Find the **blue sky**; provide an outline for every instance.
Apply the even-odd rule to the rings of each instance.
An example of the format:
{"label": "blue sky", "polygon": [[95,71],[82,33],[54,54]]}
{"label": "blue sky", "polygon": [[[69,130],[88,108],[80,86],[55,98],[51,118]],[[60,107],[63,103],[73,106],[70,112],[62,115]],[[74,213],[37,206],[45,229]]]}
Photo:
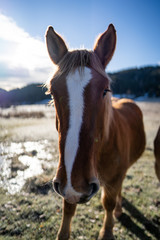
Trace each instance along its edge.
{"label": "blue sky", "polygon": [[43,0],[29,0],[25,1],[19,0],[0,0],[0,88],[10,89],[16,87],[20,87],[29,83],[36,82],[45,82],[48,78],[50,74],[55,68],[50,61],[45,47],[44,36],[47,26],[52,25],[56,31],[62,35],[70,48],[78,48],[82,47],[92,49],[96,38],[99,34],[105,31],[110,23],[113,23],[117,31],[117,45],[114,57],[108,66],[106,70],[112,72],[133,67],[139,67],[149,65],[155,65],[160,64],[160,0],[116,0],[83,0],[79,1],[63,0],[51,1]]}

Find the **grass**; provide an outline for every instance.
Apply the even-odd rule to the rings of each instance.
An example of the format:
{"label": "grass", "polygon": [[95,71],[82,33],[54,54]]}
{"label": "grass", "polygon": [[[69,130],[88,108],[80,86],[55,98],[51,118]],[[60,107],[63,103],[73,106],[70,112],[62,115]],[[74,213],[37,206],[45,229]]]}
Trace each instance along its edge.
{"label": "grass", "polygon": [[[152,152],[146,151],[143,156],[129,171],[124,182],[123,193],[123,215],[115,223],[114,232],[116,239],[120,240],[125,239],[129,240],[138,239],[160,239],[160,204],[158,183],[153,170]],[[39,195],[23,193],[14,195],[7,195],[1,188],[0,209],[1,220],[0,227],[0,239],[55,239],[61,220],[61,199],[56,194],[51,192],[47,195]],[[103,214],[104,214],[102,206],[100,202],[100,191],[89,203],[82,205],[78,205],[76,214],[73,219],[71,240],[78,239],[97,239],[99,231],[102,225]]]}
{"label": "grass", "polygon": [[[115,220],[114,233],[116,240],[135,240],[139,239],[144,240],[156,240],[160,239],[160,188],[154,170],[153,141],[159,122],[159,117],[156,112],[157,105],[148,106],[149,102],[146,106],[142,104],[141,105],[145,115],[144,119],[147,133],[147,147],[143,155],[136,164],[133,165],[129,170],[123,185],[123,189],[122,193],[123,197],[123,213],[119,220]],[[8,194],[2,187],[0,190],[0,240],[35,239],[39,240],[40,239],[55,239],[61,221],[62,213],[61,205],[63,200],[50,190],[47,195],[46,195],[23,192],[13,195]],[[88,240],[97,239],[99,231],[102,225],[104,213],[100,200],[100,190],[97,195],[86,204],[82,205],[78,205],[76,213],[73,219],[72,227],[71,240],[79,240],[77,239]],[[18,122],[13,131],[11,130],[11,135],[6,137],[3,141],[10,141],[15,138],[14,134],[19,128],[24,130],[27,123],[25,119],[22,119],[22,122]],[[39,126],[42,127],[45,123],[44,119],[31,119],[26,128],[31,130],[35,127],[37,132]],[[48,124],[52,122],[54,124],[53,119],[46,119],[48,130],[44,131],[42,130],[44,139],[50,139],[51,135],[49,133],[52,129],[49,131]],[[7,122],[10,119],[3,119],[3,126],[8,130],[7,126],[16,124],[15,120]],[[23,133],[22,136],[16,135],[18,136],[17,141],[20,142],[26,138],[32,139],[32,135],[30,138]],[[40,135],[37,133],[34,139],[39,140]],[[38,126],[36,129],[36,121]]]}

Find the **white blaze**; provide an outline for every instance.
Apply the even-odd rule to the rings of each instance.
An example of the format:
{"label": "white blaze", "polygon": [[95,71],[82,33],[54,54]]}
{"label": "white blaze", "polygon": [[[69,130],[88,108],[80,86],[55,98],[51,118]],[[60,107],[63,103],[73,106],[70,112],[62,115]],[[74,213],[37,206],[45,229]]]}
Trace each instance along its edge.
{"label": "white blaze", "polygon": [[89,68],[85,67],[84,72],[80,73],[78,69],[74,72],[68,75],[66,80],[69,99],[69,108],[70,112],[69,121],[69,127],[66,139],[65,147],[64,160],[66,169],[67,179],[67,184],[65,190],[66,194],[78,194],[73,188],[71,184],[71,174],[73,166],[79,145],[79,137],[83,119],[84,101],[83,95],[85,87],[87,86],[91,79],[91,71]]}

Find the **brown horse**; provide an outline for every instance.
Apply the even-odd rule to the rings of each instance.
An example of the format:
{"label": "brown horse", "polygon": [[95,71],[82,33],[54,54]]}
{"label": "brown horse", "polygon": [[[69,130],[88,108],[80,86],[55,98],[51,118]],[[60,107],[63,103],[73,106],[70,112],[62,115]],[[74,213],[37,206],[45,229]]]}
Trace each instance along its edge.
{"label": "brown horse", "polygon": [[54,99],[56,114],[56,127],[59,134],[59,163],[56,175],[53,182],[55,191],[63,197],[63,217],[57,240],[69,240],[71,219],[75,212],[76,204],[88,202],[96,193],[99,189],[100,185],[102,186],[102,201],[105,212],[104,223],[99,235],[99,240],[109,239],[113,239],[113,210],[116,217],[120,216],[122,212],[121,207],[121,189],[123,180],[127,170],[140,156],[144,150],[145,144],[145,138],[144,129],[141,111],[133,101],[125,99],[115,101],[111,101],[110,79],[104,69],[111,59],[115,50],[116,40],[116,32],[112,23],[105,32],[98,38],[93,51],[81,50],[69,51],[62,37],[56,33],[52,27],[49,27],[46,34],[46,43],[51,60],[59,67],[50,83],[50,92]]}
{"label": "brown horse", "polygon": [[155,163],[155,170],[157,177],[160,183],[160,126],[157,133],[157,134],[154,141],[154,147]]}

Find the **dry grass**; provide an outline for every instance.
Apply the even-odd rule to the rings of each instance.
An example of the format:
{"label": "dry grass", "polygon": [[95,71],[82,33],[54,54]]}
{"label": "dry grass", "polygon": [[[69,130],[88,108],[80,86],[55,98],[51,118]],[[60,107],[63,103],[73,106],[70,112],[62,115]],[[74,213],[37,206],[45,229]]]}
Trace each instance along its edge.
{"label": "dry grass", "polygon": [[24,119],[29,118],[41,118],[45,117],[45,114],[43,112],[39,111],[35,112],[16,112],[8,113],[5,115],[4,113],[4,116],[1,112],[0,114],[0,118],[4,118],[8,119],[13,118],[26,118]]}
{"label": "dry grass", "polygon": [[142,110],[144,118],[144,122],[146,135],[147,144],[146,147],[149,148],[153,149],[153,141],[155,137],[157,132],[160,125],[160,102],[138,102],[137,104],[139,105]]}

